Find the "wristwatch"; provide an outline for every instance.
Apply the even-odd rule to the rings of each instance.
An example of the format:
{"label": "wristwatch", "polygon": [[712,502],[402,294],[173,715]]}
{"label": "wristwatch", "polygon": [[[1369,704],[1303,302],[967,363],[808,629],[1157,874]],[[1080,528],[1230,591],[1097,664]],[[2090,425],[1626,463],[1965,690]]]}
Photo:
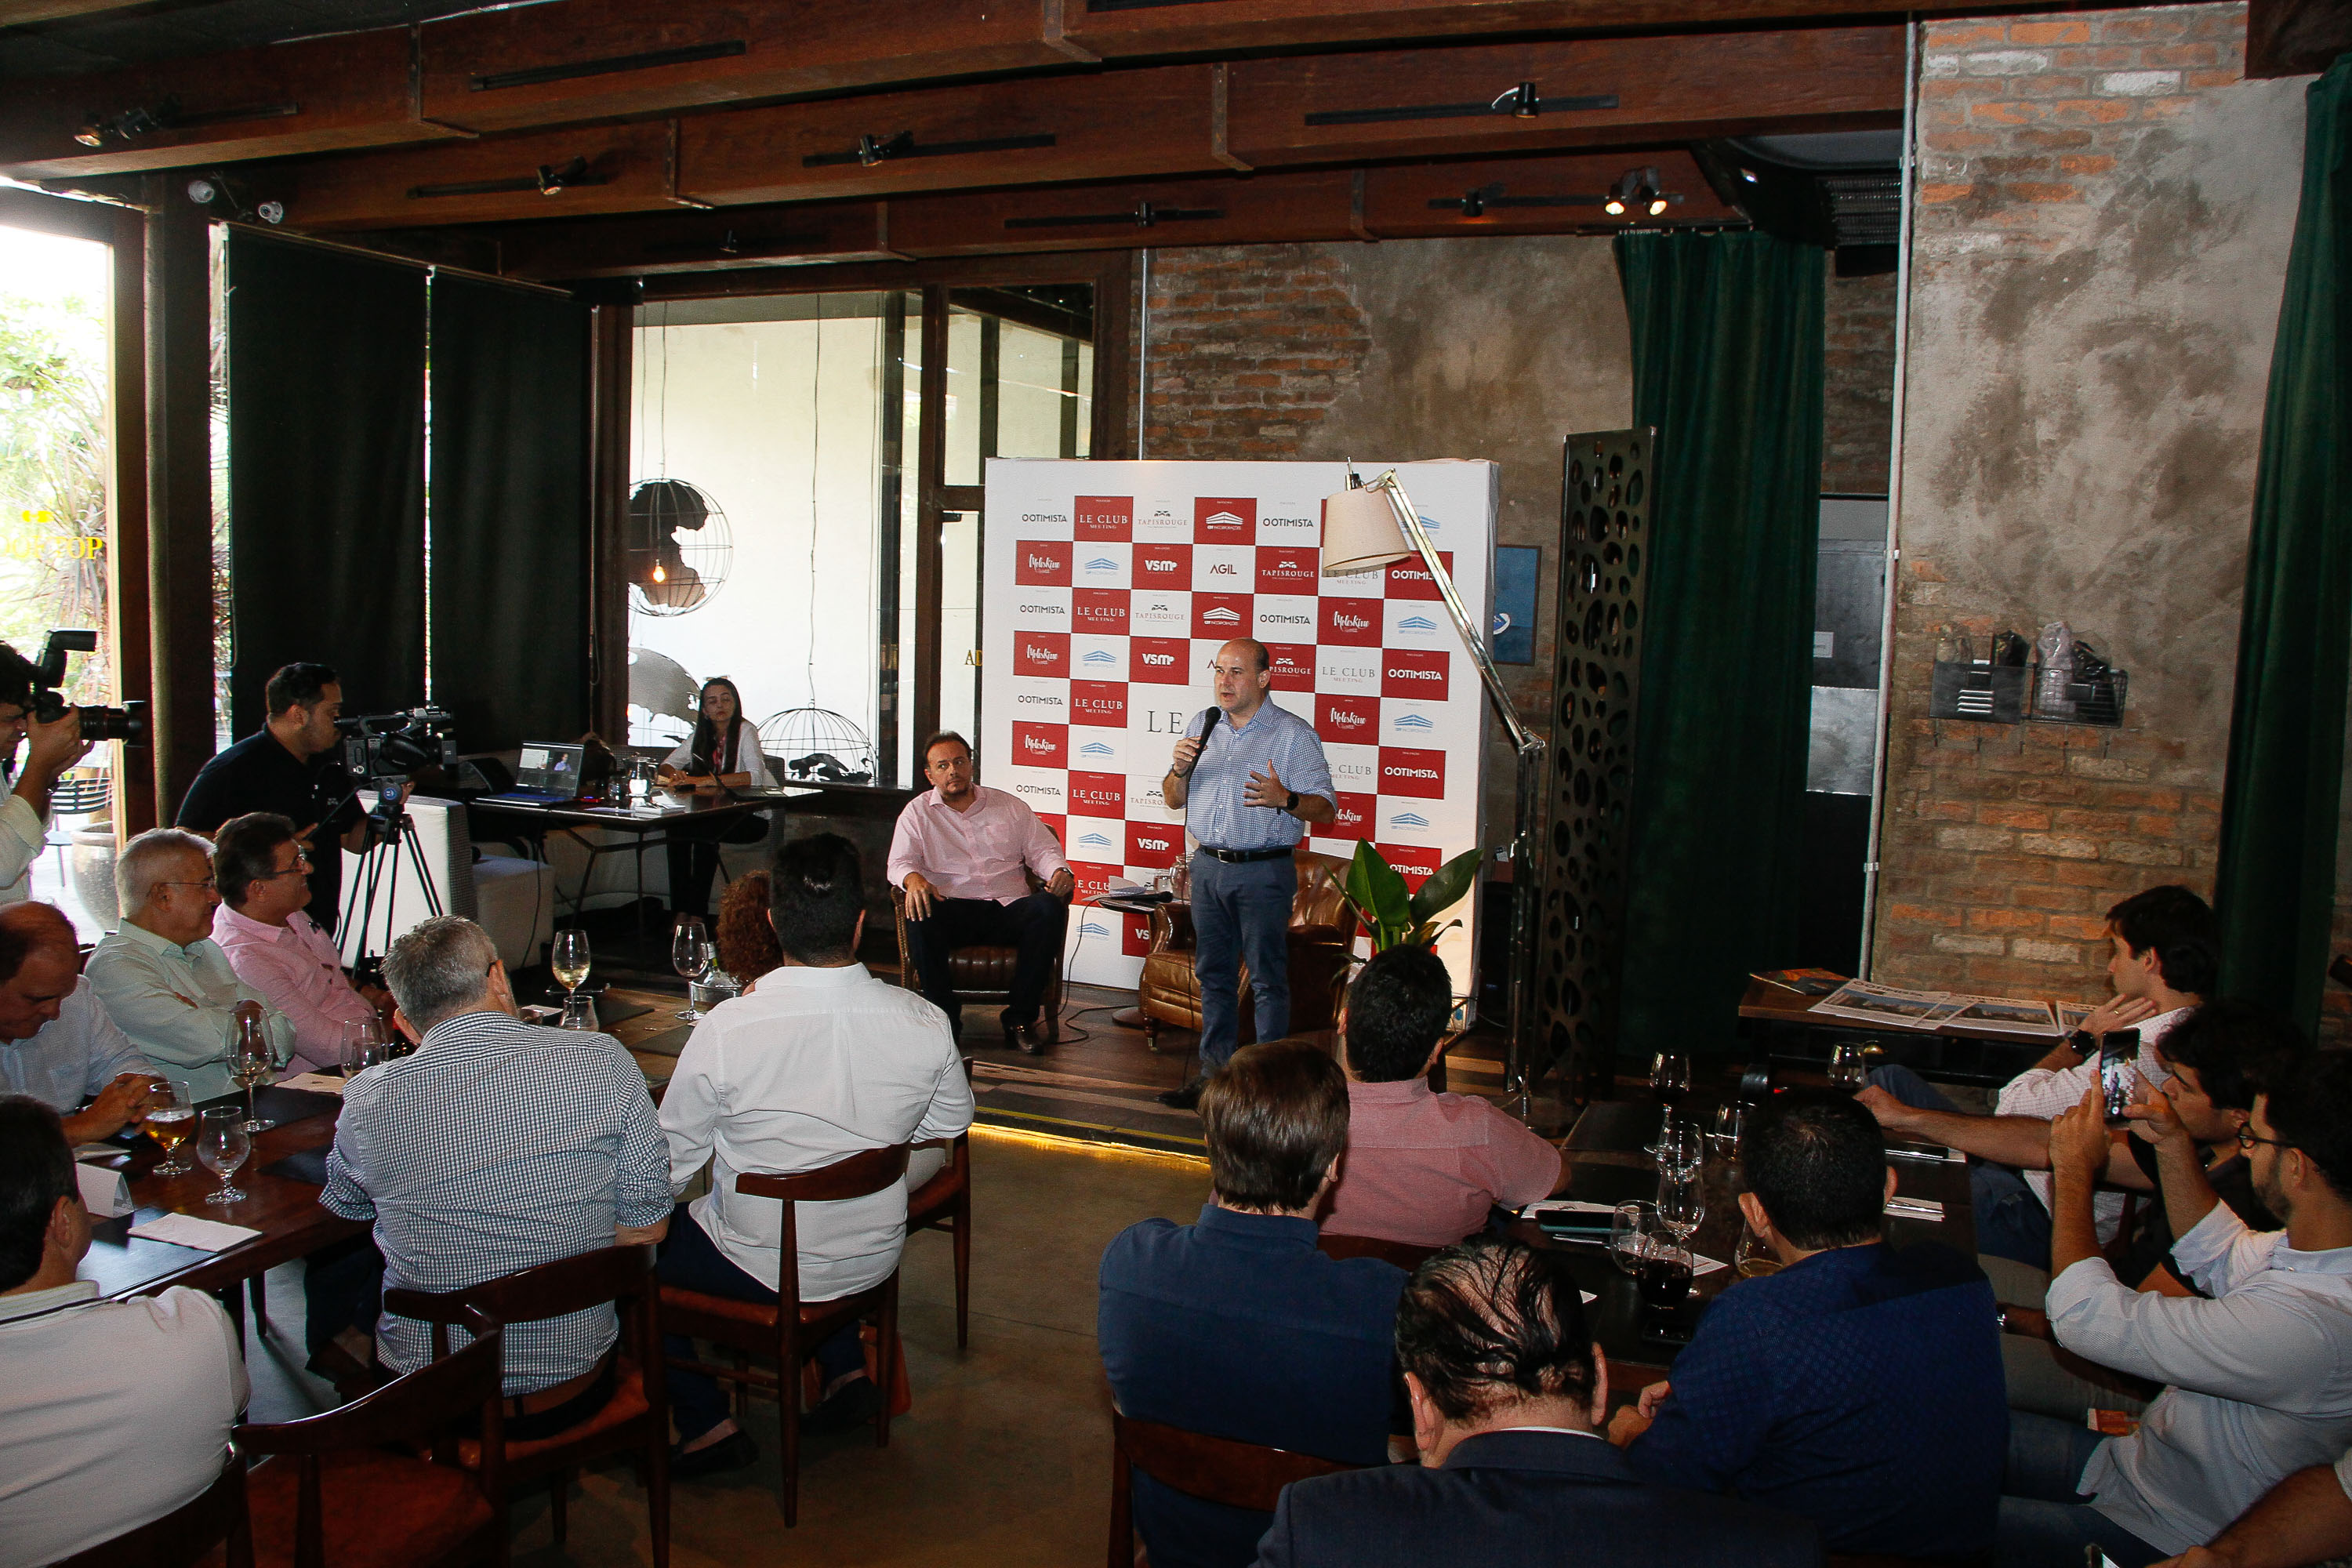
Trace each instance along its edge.
{"label": "wristwatch", "polygon": [[1301,797],[1296,790],[1289,792],[1285,810],[1295,816]]}
{"label": "wristwatch", "polygon": [[2101,1049],[2098,1037],[2084,1029],[2078,1028],[2074,1030],[2067,1036],[2064,1044],[2080,1056],[2087,1057]]}

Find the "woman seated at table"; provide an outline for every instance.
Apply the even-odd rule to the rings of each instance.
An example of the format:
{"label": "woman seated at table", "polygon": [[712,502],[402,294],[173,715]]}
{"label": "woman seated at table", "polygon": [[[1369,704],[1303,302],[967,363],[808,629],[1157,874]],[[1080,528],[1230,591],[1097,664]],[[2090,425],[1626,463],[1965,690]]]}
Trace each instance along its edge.
{"label": "woman seated at table", "polygon": [[[663,786],[677,793],[717,793],[720,788],[769,787],[776,781],[761,749],[757,730],[744,718],[740,695],[731,679],[715,677],[703,684],[698,700],[699,715],[689,741],[671,752],[656,773]],[[743,814],[717,822],[676,821],[667,826],[670,899],[674,916],[708,915],[709,885],[718,866],[719,842],[754,843],[766,837],[769,823],[758,814]]]}

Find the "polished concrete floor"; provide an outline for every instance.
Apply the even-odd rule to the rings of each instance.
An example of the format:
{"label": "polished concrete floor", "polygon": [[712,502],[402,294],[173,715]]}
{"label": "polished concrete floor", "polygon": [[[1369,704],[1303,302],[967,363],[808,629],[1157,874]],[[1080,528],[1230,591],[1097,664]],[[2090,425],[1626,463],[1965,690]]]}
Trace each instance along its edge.
{"label": "polished concrete floor", "polygon": [[[1108,1399],[1094,1336],[1098,1258],[1110,1237],[1137,1220],[1157,1215],[1189,1222],[1208,1195],[1205,1163],[1170,1156],[1045,1144],[982,1129],[973,1135],[974,1232],[970,1349],[956,1350],[951,1240],[942,1232],[921,1232],[909,1241],[902,1268],[902,1327],[915,1405],[877,1450],[869,1431],[808,1440],[803,1448],[798,1528],[784,1531],[778,1500],[776,1405],[755,1401],[750,1423],[762,1457],[751,1468],[674,1488],[671,1561],[681,1568],[754,1563],[892,1564],[1095,1564],[1104,1561],[1109,1480]],[[571,1495],[567,1546],[554,1545],[544,1493],[516,1500],[511,1511],[518,1568],[650,1563],[645,1501],[625,1464],[588,1473]],[[304,1414],[316,1386],[286,1370],[286,1346],[249,1344],[257,1420]],[[276,1337],[299,1344],[299,1273],[278,1270],[270,1292]]]}

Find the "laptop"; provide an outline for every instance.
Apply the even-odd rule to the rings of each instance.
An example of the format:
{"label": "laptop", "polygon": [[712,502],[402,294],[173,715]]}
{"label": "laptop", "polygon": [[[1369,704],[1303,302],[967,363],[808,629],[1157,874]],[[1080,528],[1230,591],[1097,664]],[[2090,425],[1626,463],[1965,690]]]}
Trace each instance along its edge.
{"label": "laptop", "polygon": [[550,805],[572,802],[579,797],[584,747],[578,743],[526,742],[520,750],[515,788],[479,798],[489,803]]}

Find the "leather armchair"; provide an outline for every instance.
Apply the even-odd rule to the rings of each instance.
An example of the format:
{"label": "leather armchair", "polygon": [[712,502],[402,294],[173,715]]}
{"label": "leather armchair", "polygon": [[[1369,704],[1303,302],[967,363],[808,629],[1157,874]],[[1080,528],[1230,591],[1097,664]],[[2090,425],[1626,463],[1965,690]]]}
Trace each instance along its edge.
{"label": "leather armchair", "polygon": [[[1348,861],[1302,848],[1293,855],[1298,879],[1288,932],[1292,1034],[1333,1028],[1352,962],[1352,944],[1359,925],[1340,889]],[[1161,1025],[1197,1030],[1201,1027],[1200,988],[1194,971],[1196,939],[1188,905],[1159,906],[1152,913],[1152,945],[1143,963],[1139,989],[1148,1046],[1157,1052]],[[1253,995],[1243,966],[1238,1041],[1245,1045],[1256,1040]]]}
{"label": "leather armchair", "polygon": [[[952,985],[960,1003],[1003,1007],[1009,1004],[1019,950],[1010,945],[976,944],[952,950],[950,961]],[[1060,1015],[1063,1007],[1066,943],[1056,952],[1051,973],[1040,1001],[1040,1012],[1032,1030],[1040,1042],[1050,1045],[1058,1041]],[[922,988],[906,919],[906,894],[895,884],[890,889],[900,965],[900,983],[904,987],[919,992]],[[1033,874],[1028,878],[1033,892],[1044,885]]]}

